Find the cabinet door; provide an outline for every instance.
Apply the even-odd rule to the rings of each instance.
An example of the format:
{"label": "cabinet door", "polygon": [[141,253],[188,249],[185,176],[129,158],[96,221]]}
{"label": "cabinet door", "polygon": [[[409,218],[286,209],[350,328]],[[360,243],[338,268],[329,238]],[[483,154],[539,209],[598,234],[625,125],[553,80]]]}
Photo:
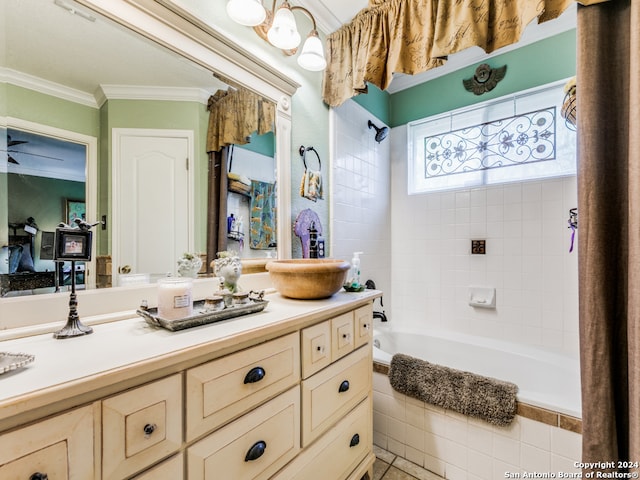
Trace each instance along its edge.
{"label": "cabinet door", "polygon": [[326,321],[316,325],[303,329],[301,335],[302,374],[303,378],[307,378],[317,372],[329,365],[331,361],[331,321]]}
{"label": "cabinet door", "polygon": [[353,312],[348,312],[331,320],[331,333],[332,337],[331,360],[335,361],[354,350],[354,316]]}
{"label": "cabinet door", "polygon": [[187,441],[193,440],[258,405],[265,400],[289,388],[300,380],[300,349],[299,334],[296,332],[221,358],[187,371],[186,379],[187,405],[186,421],[187,425]]}
{"label": "cabinet door", "polygon": [[214,480],[223,479],[262,480],[267,479],[298,454],[300,447],[300,390],[297,386],[197,442],[187,450],[188,473],[189,480]]}
{"label": "cabinet door", "polygon": [[184,468],[183,463],[183,454],[180,453],[156,466],[133,478],[132,480],[181,480],[184,478],[183,471]]}
{"label": "cabinet door", "polygon": [[363,347],[302,382],[302,443],[304,448],[322,434],[371,392],[372,362],[370,347]]}
{"label": "cabinet door", "polygon": [[178,450],[182,442],[182,385],[180,373],[133,389],[104,400],[102,404],[103,455],[102,463],[103,480],[113,479],[126,477],[147,467]]}
{"label": "cabinet door", "polygon": [[357,348],[372,341],[373,335],[373,305],[372,303],[354,310],[355,344],[355,348]]}
{"label": "cabinet door", "polygon": [[14,431],[0,435],[0,478],[10,480],[28,479],[38,473],[53,480],[83,480],[94,478],[94,426],[92,405],[71,411]]}
{"label": "cabinet door", "polygon": [[364,400],[333,427],[303,452],[275,477],[275,480],[345,480],[367,456],[371,454],[373,446],[372,417],[372,399],[369,397]]}

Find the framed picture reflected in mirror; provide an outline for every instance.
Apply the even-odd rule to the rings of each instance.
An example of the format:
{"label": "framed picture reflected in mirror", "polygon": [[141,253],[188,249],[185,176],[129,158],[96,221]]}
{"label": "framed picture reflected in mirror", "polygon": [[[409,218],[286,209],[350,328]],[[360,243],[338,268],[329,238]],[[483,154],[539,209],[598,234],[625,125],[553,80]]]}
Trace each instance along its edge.
{"label": "framed picture reflected in mirror", "polygon": [[82,220],[86,220],[86,206],[84,200],[79,200],[65,199],[65,218],[64,222],[72,227],[76,218],[80,218]]}

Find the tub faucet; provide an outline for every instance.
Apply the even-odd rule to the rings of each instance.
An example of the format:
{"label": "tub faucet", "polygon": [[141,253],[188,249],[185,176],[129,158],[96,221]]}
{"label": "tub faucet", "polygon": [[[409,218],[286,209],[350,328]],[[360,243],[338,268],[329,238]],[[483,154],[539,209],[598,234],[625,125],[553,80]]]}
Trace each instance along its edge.
{"label": "tub faucet", "polygon": [[388,320],[384,311],[380,312],[381,311],[374,311],[373,314],[373,318],[375,319],[377,318],[381,320],[381,322],[387,322]]}
{"label": "tub faucet", "polygon": [[[373,313],[373,317],[374,319],[378,318],[379,319],[383,322],[387,322],[388,320],[384,311],[380,312],[381,311],[374,311]],[[376,289],[376,286],[374,281],[370,279],[365,282],[365,287],[368,289]],[[380,299],[380,305],[383,306],[383,301],[381,296]]]}

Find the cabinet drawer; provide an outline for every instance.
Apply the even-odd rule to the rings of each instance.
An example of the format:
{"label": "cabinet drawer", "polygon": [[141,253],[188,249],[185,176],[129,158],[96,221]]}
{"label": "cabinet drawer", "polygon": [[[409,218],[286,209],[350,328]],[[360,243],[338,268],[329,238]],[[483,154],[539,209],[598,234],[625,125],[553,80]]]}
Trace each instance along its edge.
{"label": "cabinet drawer", "polygon": [[249,480],[269,478],[289,461],[296,456],[299,450],[299,434],[300,390],[297,386],[289,391],[284,393],[194,444],[187,450],[188,476],[189,480],[222,479],[236,479]]}
{"label": "cabinet drawer", "polygon": [[92,406],[87,406],[2,435],[0,435],[0,479],[30,479],[36,472],[57,480],[82,480],[94,477],[94,423]]}
{"label": "cabinet drawer", "polygon": [[358,465],[372,450],[373,441],[372,424],[372,399],[368,397],[342,419],[338,424],[333,427],[308,449],[303,452],[276,476],[276,480],[324,480],[329,479],[342,480],[347,478]]}
{"label": "cabinet drawer", "polygon": [[225,423],[280,392],[285,390],[300,380],[300,355],[299,336],[297,332],[213,361],[187,371],[186,379],[187,399],[187,440],[190,441]]}
{"label": "cabinet drawer", "polygon": [[354,311],[355,342],[354,348],[357,348],[372,341],[373,335],[373,304],[369,304],[359,308]]}
{"label": "cabinet drawer", "polygon": [[331,320],[331,361],[333,362],[354,350],[354,331],[353,312],[349,312]]}
{"label": "cabinet drawer", "polygon": [[302,377],[306,378],[326,367],[331,363],[331,321],[326,321],[304,329],[303,328],[301,336],[302,356]]}
{"label": "cabinet drawer", "polygon": [[183,454],[181,453],[164,461],[158,465],[133,478],[132,480],[157,480],[161,479],[174,480],[181,480],[184,478],[183,471]]}
{"label": "cabinet drawer", "polygon": [[370,393],[371,389],[372,364],[371,347],[363,347],[310,378],[303,381],[302,386],[302,441],[303,447],[308,445],[336,422],[340,418]]}
{"label": "cabinet drawer", "polygon": [[123,478],[145,468],[149,465],[178,450],[182,441],[182,392],[180,375],[177,374],[128,391],[102,401],[103,456],[102,465],[103,479]]}

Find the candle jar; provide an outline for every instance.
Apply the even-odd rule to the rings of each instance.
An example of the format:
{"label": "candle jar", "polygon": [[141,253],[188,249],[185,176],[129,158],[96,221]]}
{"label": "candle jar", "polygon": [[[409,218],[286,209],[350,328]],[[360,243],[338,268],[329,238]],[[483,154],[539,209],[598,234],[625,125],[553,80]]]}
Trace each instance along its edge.
{"label": "candle jar", "polygon": [[192,287],[192,279],[185,277],[167,277],[158,280],[158,317],[170,320],[188,317],[193,314]]}
{"label": "candle jar", "polygon": [[205,298],[205,310],[211,312],[219,311],[225,309],[225,302],[223,296],[219,295],[213,295]]}

